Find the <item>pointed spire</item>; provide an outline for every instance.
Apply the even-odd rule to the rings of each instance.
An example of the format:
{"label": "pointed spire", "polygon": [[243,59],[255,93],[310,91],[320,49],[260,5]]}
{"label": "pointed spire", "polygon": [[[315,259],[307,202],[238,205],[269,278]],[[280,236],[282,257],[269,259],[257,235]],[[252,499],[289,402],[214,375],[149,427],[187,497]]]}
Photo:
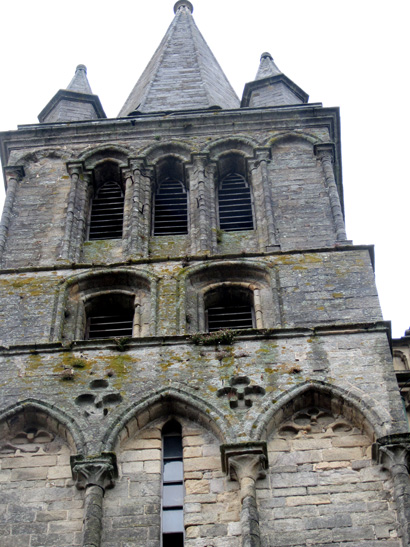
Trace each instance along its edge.
{"label": "pointed spire", "polygon": [[67,87],[67,90],[75,91],[76,92],[88,94],[93,94],[87,77],[87,69],[85,65],[81,64],[76,67],[75,74],[71,81]]}
{"label": "pointed spire", "polygon": [[226,109],[239,108],[239,100],[218,63],[196,25],[192,16],[193,7],[190,1],[180,0],[174,6],[175,17],[157,50],[119,113],[120,117],[127,116],[134,112],[147,112],[176,111],[198,109],[205,109],[216,106]]}
{"label": "pointed spire", "polygon": [[75,74],[68,86],[66,90],[59,90],[38,116],[40,123],[53,123],[92,120],[106,117],[98,96],[93,94],[87,78],[87,69],[83,64],[77,66]]}
{"label": "pointed spire", "polygon": [[273,58],[270,53],[264,52],[261,56],[259,68],[256,76],[254,80],[260,80],[271,76],[275,76],[281,74],[281,72],[278,68],[274,62]]}
{"label": "pointed spire", "polygon": [[266,52],[262,54],[258,71],[255,80],[246,84],[244,89],[241,107],[253,107],[282,106],[308,103],[308,95],[298,86],[279,70],[270,53]]}

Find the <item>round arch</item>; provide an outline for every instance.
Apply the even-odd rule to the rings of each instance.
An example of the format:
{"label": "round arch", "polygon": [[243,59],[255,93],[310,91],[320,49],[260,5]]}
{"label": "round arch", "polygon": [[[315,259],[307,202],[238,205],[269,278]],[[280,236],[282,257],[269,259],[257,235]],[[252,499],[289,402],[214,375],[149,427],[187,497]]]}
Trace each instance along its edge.
{"label": "round arch", "polygon": [[266,141],[265,146],[274,147],[284,141],[289,140],[295,140],[293,139],[305,141],[309,143],[313,146],[322,142],[324,142],[316,136],[305,132],[288,131],[290,132],[284,132],[274,136],[270,138]]}
{"label": "round arch", "polygon": [[131,153],[129,149],[116,145],[109,145],[102,145],[89,149],[81,154],[78,159],[84,162],[86,169],[91,170],[98,164],[105,161],[111,161],[116,162],[119,166],[124,167],[126,166]]}
{"label": "round arch", "polygon": [[173,157],[183,162],[187,162],[190,161],[192,151],[190,146],[186,143],[182,141],[171,141],[166,143],[160,143],[152,145],[144,149],[140,152],[139,156],[144,158],[147,165],[155,165],[160,160],[168,156]]}
{"label": "round arch", "polygon": [[253,158],[255,149],[261,146],[258,142],[248,137],[240,136],[232,136],[218,139],[210,143],[200,152],[208,154],[212,160],[217,161],[222,156],[227,153],[236,153],[249,158]]}

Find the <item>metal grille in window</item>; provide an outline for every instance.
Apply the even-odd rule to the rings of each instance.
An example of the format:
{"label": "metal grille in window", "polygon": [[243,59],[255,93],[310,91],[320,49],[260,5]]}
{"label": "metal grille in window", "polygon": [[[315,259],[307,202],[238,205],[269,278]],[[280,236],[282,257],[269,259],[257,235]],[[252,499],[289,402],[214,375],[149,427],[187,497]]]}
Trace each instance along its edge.
{"label": "metal grille in window", "polygon": [[163,488],[162,495],[162,543],[163,547],[183,547],[184,543],[183,501],[184,497],[183,470],[183,454],[181,430],[180,424],[173,419],[165,425],[162,431],[163,449],[162,484]]}
{"label": "metal grille in window", "polygon": [[208,332],[218,331],[224,329],[249,329],[254,327],[254,318],[253,307],[250,299],[250,295],[242,294],[239,290],[238,292],[229,290],[224,294],[220,294],[218,299],[210,304],[206,311],[207,315]]}
{"label": "metal grille in window", "polygon": [[133,331],[134,310],[130,299],[126,299],[113,295],[109,295],[102,297],[96,298],[87,314],[87,329],[86,338],[90,339],[113,338],[132,337]]}
{"label": "metal grille in window", "polygon": [[92,202],[89,233],[89,240],[117,239],[122,238],[123,222],[124,197],[120,187],[116,182],[106,182],[99,190]]}
{"label": "metal grille in window", "polygon": [[220,229],[227,231],[234,231],[249,230],[253,229],[253,219],[251,197],[250,189],[248,183],[242,175],[235,173],[230,173],[222,181],[218,194],[219,206],[219,221]]}
{"label": "metal grille in window", "polygon": [[184,185],[181,181],[174,179],[167,179],[161,183],[155,195],[154,214],[154,235],[170,235],[187,234],[188,230],[187,193]]}

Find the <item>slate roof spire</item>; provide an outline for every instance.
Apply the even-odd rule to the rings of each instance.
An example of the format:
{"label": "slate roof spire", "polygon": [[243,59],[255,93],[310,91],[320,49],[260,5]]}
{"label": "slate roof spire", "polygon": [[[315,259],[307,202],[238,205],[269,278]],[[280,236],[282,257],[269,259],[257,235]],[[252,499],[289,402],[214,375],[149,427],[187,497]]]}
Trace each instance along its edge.
{"label": "slate roof spire", "polygon": [[93,94],[87,76],[87,70],[85,65],[81,64],[76,67],[75,75],[65,90],[60,89],[38,116],[40,123],[51,123],[92,120],[106,117],[98,96]]}
{"label": "slate roof spire", "polygon": [[264,52],[261,57],[259,68],[254,81],[246,84],[244,89],[241,107],[256,107],[279,106],[303,104],[308,102],[308,95],[298,86],[284,74],[279,70],[270,53]]}
{"label": "slate roof spire", "polygon": [[119,117],[124,117],[136,112],[148,113],[152,112],[206,109],[216,106],[224,109],[239,108],[239,100],[221,68],[197,27],[192,15],[193,9],[191,2],[184,0],[179,0],[174,7],[175,16],[162,41],[130,95],[119,113]]}

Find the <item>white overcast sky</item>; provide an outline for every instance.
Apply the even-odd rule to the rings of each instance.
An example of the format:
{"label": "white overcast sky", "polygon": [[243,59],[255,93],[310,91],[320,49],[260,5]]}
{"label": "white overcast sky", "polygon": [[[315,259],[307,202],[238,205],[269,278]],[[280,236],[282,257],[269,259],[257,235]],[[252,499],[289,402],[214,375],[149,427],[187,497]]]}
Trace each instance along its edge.
{"label": "white overcast sky", "polygon": [[[282,71],[310,95],[310,101],[341,107],[344,192],[348,236],[356,244],[376,244],[376,279],[385,320],[393,320],[393,337],[400,337],[410,325],[410,261],[409,244],[410,172],[407,162],[410,147],[409,78],[409,38],[410,0],[251,0],[194,0],[194,19],[239,96],[245,83],[254,79],[262,52],[269,51]],[[86,64],[93,93],[98,94],[108,117],[115,117],[157,47],[173,17],[173,0],[72,0],[65,2],[46,0],[15,0],[2,3],[0,42],[2,58],[2,79],[0,109],[0,130],[14,130],[18,125],[36,123],[38,114],[55,93],[68,85],[78,64]],[[0,201],[5,197],[1,188]]]}

